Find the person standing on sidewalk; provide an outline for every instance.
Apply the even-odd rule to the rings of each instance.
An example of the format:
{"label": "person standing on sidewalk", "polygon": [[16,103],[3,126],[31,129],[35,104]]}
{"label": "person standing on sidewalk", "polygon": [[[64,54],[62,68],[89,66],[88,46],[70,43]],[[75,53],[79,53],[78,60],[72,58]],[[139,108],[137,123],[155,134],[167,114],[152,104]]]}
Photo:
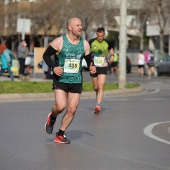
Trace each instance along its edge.
{"label": "person standing on sidewalk", "polygon": [[27,45],[27,44],[25,40],[22,40],[18,47],[18,58],[20,66],[19,71],[20,76],[20,80],[24,80],[25,78],[25,60],[28,52]]}
{"label": "person standing on sidewalk", "polygon": [[[90,67],[90,72],[95,74],[96,68],[91,64],[90,48],[89,43],[81,37],[82,35],[82,21],[78,18],[70,18],[67,23],[68,33],[65,35],[59,37],[52,41],[49,46],[46,50],[43,55],[43,59],[47,64],[53,71],[53,88],[55,91],[55,104],[52,108],[52,110],[49,114],[46,121],[45,125],[45,129],[48,134],[52,134],[54,124],[56,120],[56,117],[66,109],[66,111],[61,121],[61,125],[58,132],[56,133],[56,137],[54,142],[58,143],[69,144],[70,140],[66,138],[65,132],[73,120],[80,100],[80,96],[82,92],[82,59],[85,58],[88,66]],[[52,61],[51,56],[57,54],[55,58],[55,63]]]}
{"label": "person standing on sidewalk", "polygon": [[1,58],[2,66],[0,73],[0,78],[6,69],[7,70],[10,76],[12,82],[13,80],[14,82],[14,77],[12,71],[11,72],[12,60],[13,59],[12,56],[13,56],[12,51],[9,50],[5,44],[1,44],[0,47],[0,54]]}
{"label": "person standing on sidewalk", "polygon": [[117,77],[119,73],[118,66],[118,60],[119,62],[118,54],[116,53],[114,53],[113,58],[113,62],[109,65],[111,65],[111,72],[114,76],[114,72],[116,72]]}
{"label": "person standing on sidewalk", "polygon": [[111,57],[109,62],[111,63],[113,62],[114,52],[109,41],[105,39],[104,40],[105,34],[105,29],[101,27],[99,28],[97,28],[97,33],[96,31],[97,37],[90,40],[89,42],[91,50],[91,56],[93,59],[93,63],[96,68],[96,73],[90,73],[92,79],[93,85],[94,90],[96,93],[97,104],[96,104],[94,113],[99,113],[101,110],[100,104],[101,104],[103,96],[104,90],[104,86],[108,69],[108,64],[107,60],[108,52],[110,53]]}
{"label": "person standing on sidewalk", "polygon": [[139,76],[143,76],[144,74],[144,69],[145,61],[145,57],[142,50],[141,50],[139,54],[138,55],[137,59],[138,71]]}
{"label": "person standing on sidewalk", "polygon": [[148,79],[151,79],[152,74],[155,75],[155,56],[151,50],[150,49],[150,54],[149,54],[147,63],[148,69]]}

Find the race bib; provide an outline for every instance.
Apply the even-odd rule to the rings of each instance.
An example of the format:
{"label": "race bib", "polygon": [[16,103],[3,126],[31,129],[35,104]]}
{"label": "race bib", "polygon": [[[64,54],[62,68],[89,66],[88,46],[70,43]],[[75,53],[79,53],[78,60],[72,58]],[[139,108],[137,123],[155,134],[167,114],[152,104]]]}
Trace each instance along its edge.
{"label": "race bib", "polygon": [[101,66],[105,63],[104,62],[105,57],[96,57],[95,55],[94,60],[94,65],[97,66]]}
{"label": "race bib", "polygon": [[65,61],[64,68],[64,72],[67,73],[78,73],[80,66],[80,60],[76,59],[66,59]]}

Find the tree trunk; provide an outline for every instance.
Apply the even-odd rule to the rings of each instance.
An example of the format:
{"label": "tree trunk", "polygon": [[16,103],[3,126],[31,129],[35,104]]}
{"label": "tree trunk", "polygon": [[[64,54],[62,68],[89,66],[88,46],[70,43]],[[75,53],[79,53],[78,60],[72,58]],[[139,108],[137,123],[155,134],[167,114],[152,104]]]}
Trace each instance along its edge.
{"label": "tree trunk", "polygon": [[142,28],[140,35],[140,50],[143,50],[144,48],[144,43],[143,45],[144,41],[143,43],[144,37],[143,39],[144,30]]}
{"label": "tree trunk", "polygon": [[160,33],[160,51],[164,52],[164,48],[163,35],[164,34]]}

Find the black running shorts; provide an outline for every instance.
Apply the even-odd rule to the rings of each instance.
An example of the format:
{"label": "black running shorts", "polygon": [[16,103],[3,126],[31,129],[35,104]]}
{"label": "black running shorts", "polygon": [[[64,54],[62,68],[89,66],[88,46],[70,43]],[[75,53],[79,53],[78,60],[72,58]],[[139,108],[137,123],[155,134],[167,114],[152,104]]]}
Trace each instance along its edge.
{"label": "black running shorts", "polygon": [[60,82],[58,81],[54,81],[53,84],[53,89],[60,89],[66,92],[67,94],[68,92],[75,93],[82,93],[82,83],[77,83],[73,84]]}
{"label": "black running shorts", "polygon": [[144,68],[144,65],[138,65],[138,68]]}
{"label": "black running shorts", "polygon": [[109,65],[111,65],[111,67],[117,67],[118,66],[118,62],[113,62]]}
{"label": "black running shorts", "polygon": [[107,75],[108,67],[108,66],[104,67],[96,67],[96,73],[95,74],[91,74],[90,73],[91,77],[96,77],[101,74],[103,74]]}

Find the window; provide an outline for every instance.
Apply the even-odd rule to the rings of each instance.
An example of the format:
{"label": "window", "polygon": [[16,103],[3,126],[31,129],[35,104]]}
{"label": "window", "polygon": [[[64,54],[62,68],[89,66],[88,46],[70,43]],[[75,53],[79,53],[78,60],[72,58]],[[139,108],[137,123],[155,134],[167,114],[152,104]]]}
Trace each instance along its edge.
{"label": "window", "polygon": [[9,17],[8,16],[4,16],[4,26],[6,29],[9,25]]}
{"label": "window", "polygon": [[1,0],[1,3],[4,4],[8,4],[9,2],[9,0]]}
{"label": "window", "polygon": [[18,1],[16,2],[43,2],[45,0],[13,0],[14,2]]}

